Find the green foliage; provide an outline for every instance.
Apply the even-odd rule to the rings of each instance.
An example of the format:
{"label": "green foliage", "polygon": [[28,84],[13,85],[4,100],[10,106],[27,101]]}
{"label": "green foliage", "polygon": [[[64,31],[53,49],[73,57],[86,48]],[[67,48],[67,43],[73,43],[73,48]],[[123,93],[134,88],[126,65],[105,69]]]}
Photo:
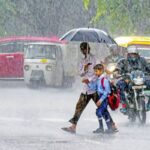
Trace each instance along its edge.
{"label": "green foliage", "polygon": [[83,4],[85,9],[88,10],[90,4],[90,0],[83,0]]}
{"label": "green foliage", "polygon": [[129,34],[133,34],[140,33],[140,31],[144,34],[149,34],[150,32],[149,24],[150,22],[149,17],[150,19],[150,4],[149,0],[97,0],[97,6],[96,15],[92,18],[91,23],[93,24],[97,24],[104,27],[107,27],[110,31],[114,33],[119,33],[117,32],[124,34],[124,33]]}
{"label": "green foliage", "polygon": [[106,2],[105,4],[104,1],[106,0],[97,0],[97,4],[98,4],[96,15],[92,20],[93,23],[96,23],[99,19],[101,17],[106,14],[107,8]]}
{"label": "green foliage", "polygon": [[9,17],[14,17],[12,16],[16,13],[15,10],[14,5],[8,0],[0,0],[0,36],[8,35],[6,34],[9,32],[6,31],[5,26],[5,22],[11,18]]}

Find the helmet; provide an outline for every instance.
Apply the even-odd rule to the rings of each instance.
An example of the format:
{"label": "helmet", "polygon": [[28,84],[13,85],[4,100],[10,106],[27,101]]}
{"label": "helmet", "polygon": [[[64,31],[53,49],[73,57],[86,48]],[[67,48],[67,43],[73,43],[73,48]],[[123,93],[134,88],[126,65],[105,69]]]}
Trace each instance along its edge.
{"label": "helmet", "polygon": [[127,49],[127,52],[130,53],[134,53],[138,54],[138,51],[136,46],[132,45],[133,46],[129,46]]}

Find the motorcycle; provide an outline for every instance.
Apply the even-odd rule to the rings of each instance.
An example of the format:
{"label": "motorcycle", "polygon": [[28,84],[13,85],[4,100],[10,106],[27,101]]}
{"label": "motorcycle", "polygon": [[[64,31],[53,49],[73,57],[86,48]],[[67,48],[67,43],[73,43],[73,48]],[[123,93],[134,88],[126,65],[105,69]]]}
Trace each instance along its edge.
{"label": "motorcycle", "polygon": [[[145,77],[146,77],[144,73],[143,72],[139,70],[134,70],[136,71],[133,71],[129,74],[128,74],[122,76],[124,81],[127,83],[128,81],[128,89],[124,91],[125,95],[125,102],[127,110],[126,116],[127,114],[128,116],[128,117],[131,122],[135,122],[136,120],[136,118],[138,118],[140,123],[143,124],[147,123],[146,122],[146,104],[148,100],[148,98],[144,91],[145,91],[146,87],[145,82]],[[128,79],[127,77],[128,75]]]}
{"label": "motorcycle", "polygon": [[122,74],[121,76],[118,72],[119,68],[117,68],[117,63],[111,63],[106,66],[106,71],[109,75],[111,83],[112,82],[116,85],[117,80],[120,80],[120,78],[125,81],[128,86],[127,90],[124,91],[125,97],[125,103],[127,111],[126,113],[123,113],[128,116],[128,117],[131,122],[135,122],[136,120],[136,118],[138,118],[140,123],[143,124],[147,123],[146,122],[146,105],[147,105],[150,94],[150,93],[147,92],[146,89],[147,88],[145,82],[146,82],[147,74],[139,70],[135,70],[130,73]]}

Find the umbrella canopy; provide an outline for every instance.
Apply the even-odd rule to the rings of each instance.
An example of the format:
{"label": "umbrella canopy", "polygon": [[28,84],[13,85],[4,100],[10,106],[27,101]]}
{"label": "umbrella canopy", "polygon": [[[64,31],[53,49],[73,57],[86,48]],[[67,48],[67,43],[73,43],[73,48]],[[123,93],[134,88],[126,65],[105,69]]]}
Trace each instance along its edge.
{"label": "umbrella canopy", "polygon": [[57,36],[53,36],[49,38],[50,42],[56,43],[65,44],[68,42],[64,40],[60,40]]}
{"label": "umbrella canopy", "polygon": [[73,43],[73,41],[80,42],[84,41],[87,42],[92,42],[103,43],[112,44],[116,44],[116,43],[107,33],[102,30],[101,30],[94,28],[76,28],[78,29],[73,29],[69,31],[60,38],[60,40],[72,41]]}

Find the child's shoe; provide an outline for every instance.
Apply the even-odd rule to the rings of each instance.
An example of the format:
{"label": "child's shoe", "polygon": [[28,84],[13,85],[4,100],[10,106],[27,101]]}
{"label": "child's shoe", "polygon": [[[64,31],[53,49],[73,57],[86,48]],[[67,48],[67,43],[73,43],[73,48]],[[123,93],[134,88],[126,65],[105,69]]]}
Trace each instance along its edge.
{"label": "child's shoe", "polygon": [[101,128],[97,128],[97,129],[92,132],[94,133],[104,133],[104,129]]}
{"label": "child's shoe", "polygon": [[105,132],[107,134],[113,134],[117,132],[118,132],[118,130],[110,129],[106,129]]}

